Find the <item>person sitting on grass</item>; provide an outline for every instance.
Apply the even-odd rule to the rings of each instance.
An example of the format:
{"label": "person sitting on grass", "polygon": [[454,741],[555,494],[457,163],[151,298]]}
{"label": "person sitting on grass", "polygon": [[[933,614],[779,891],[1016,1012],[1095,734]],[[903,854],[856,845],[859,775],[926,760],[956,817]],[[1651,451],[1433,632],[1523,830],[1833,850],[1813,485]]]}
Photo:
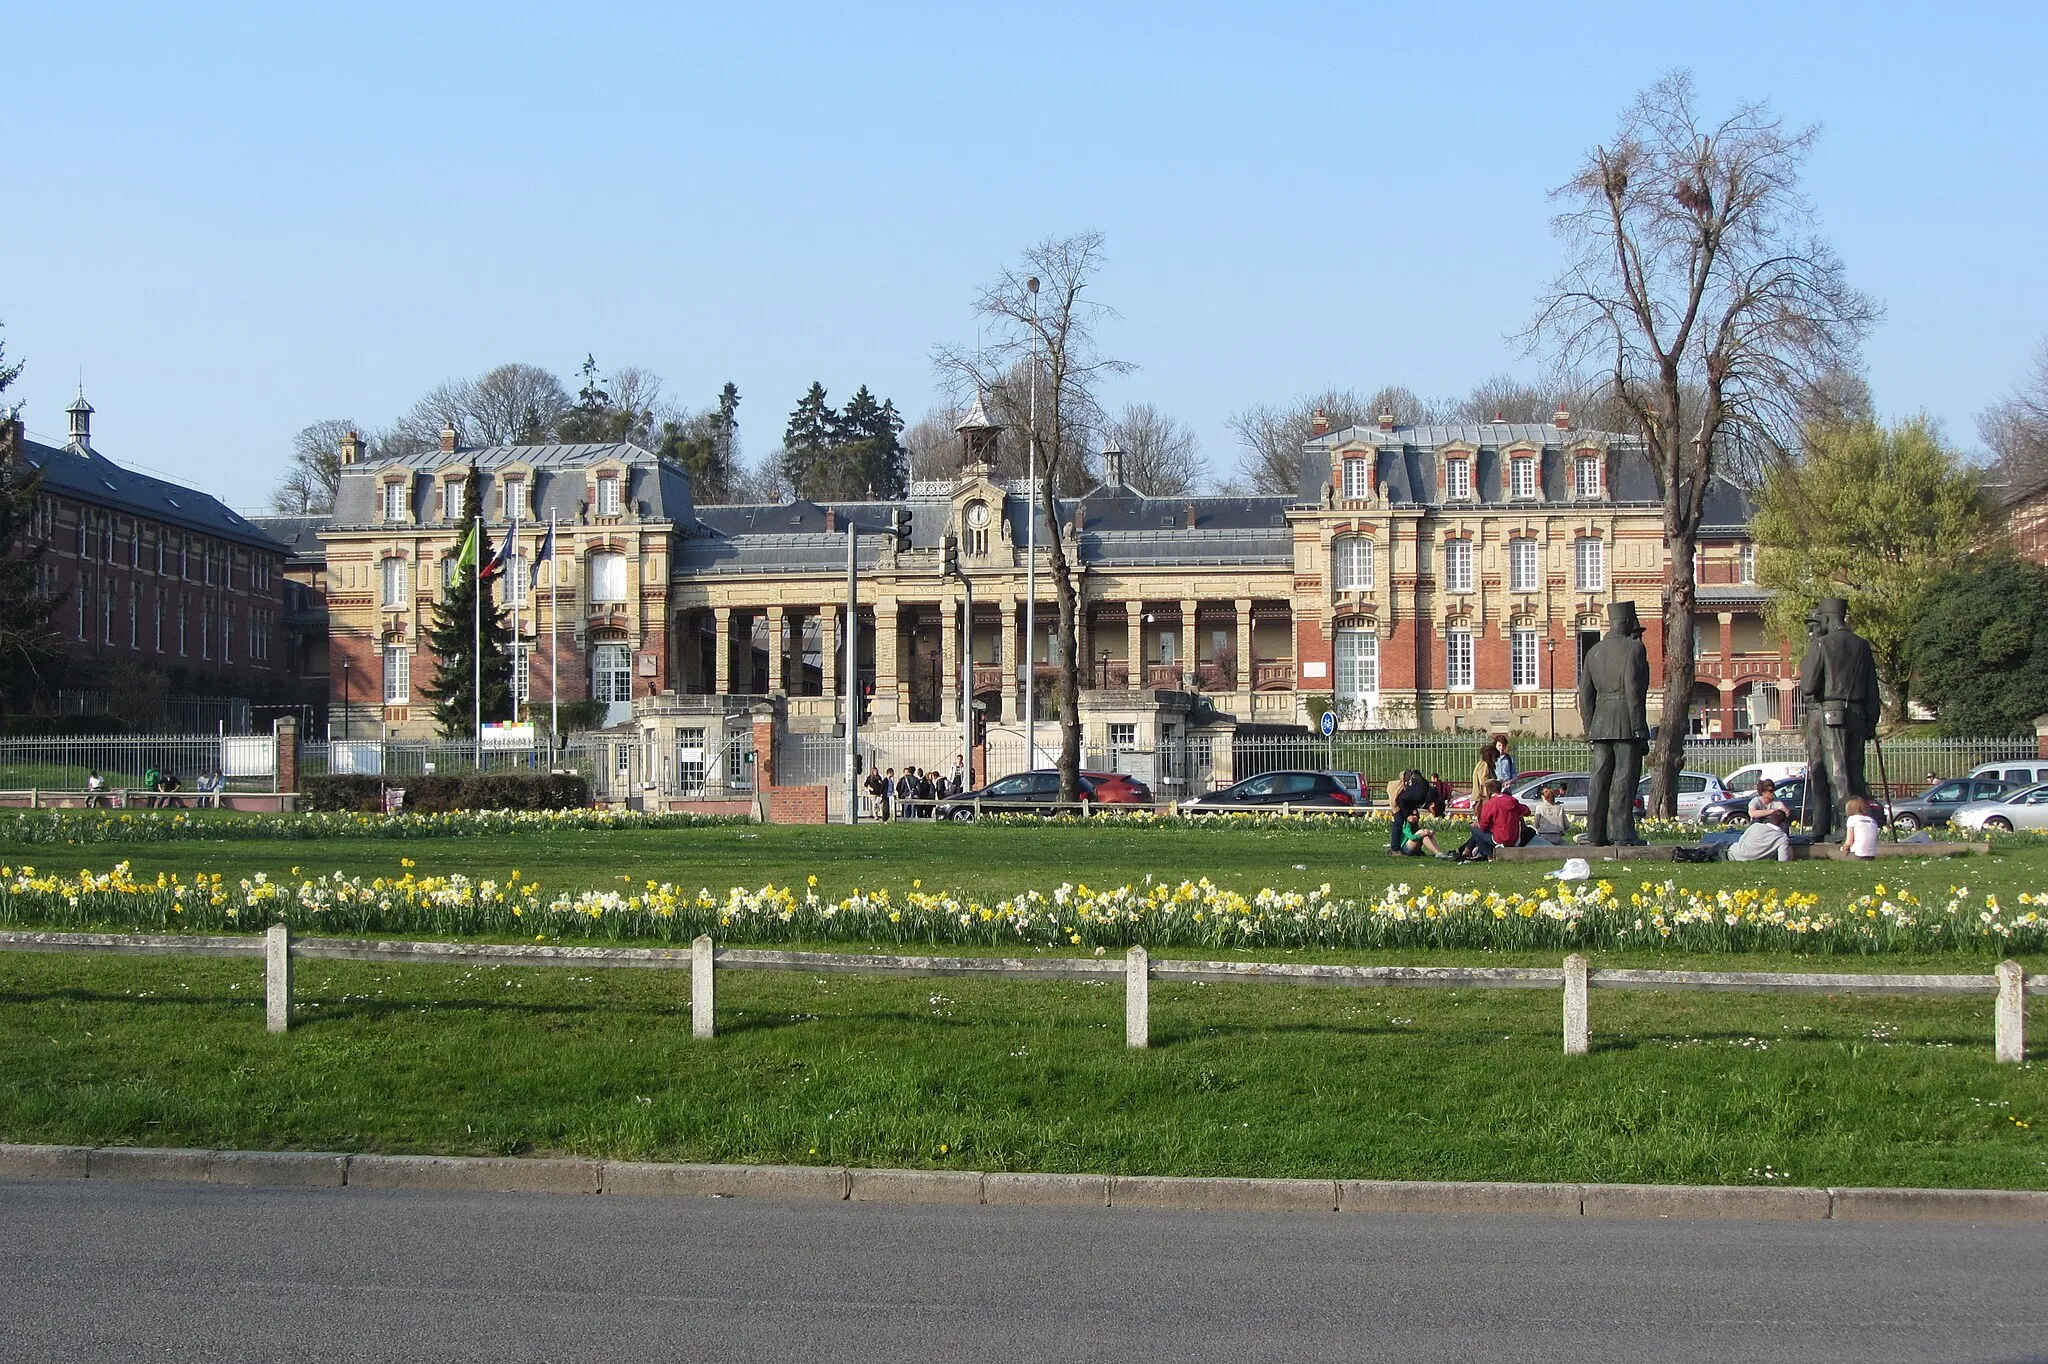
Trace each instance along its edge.
{"label": "person sitting on grass", "polygon": [[1499,780],[1489,780],[1482,784],[1485,796],[1478,811],[1472,835],[1458,851],[1458,861],[1488,860],[1498,847],[1518,847],[1525,839],[1524,820],[1530,812],[1519,800],[1503,791]]}
{"label": "person sitting on grass", "polygon": [[1398,853],[1402,851],[1402,830],[1406,821],[1419,820],[1422,810],[1428,806],[1433,791],[1421,777],[1417,770],[1404,770],[1395,783],[1390,783],[1389,793],[1393,828],[1390,843],[1390,850]]}
{"label": "person sitting on grass", "polygon": [[1767,778],[1760,780],[1748,807],[1749,825],[1727,852],[1727,860],[1734,862],[1751,862],[1774,857],[1781,862],[1792,861],[1792,846],[1789,835],[1791,814],[1785,803],[1776,798],[1774,781]]}
{"label": "person sitting on grass", "polygon": [[106,804],[106,782],[97,769],[91,769],[86,784],[86,806],[91,807],[100,807]]}
{"label": "person sitting on grass", "polygon": [[1563,785],[1551,783],[1542,786],[1537,804],[1530,810],[1531,832],[1528,842],[1534,845],[1561,845],[1571,841],[1571,827],[1570,816],[1558,799],[1563,793]]}
{"label": "person sitting on grass", "polygon": [[1421,806],[1405,805],[1399,808],[1394,836],[1394,850],[1397,855],[1416,857],[1427,855],[1443,860],[1450,860],[1451,855],[1440,848],[1431,831],[1421,826]]}
{"label": "person sitting on grass", "polygon": [[1879,821],[1870,813],[1871,803],[1860,797],[1851,796],[1846,803],[1846,833],[1841,849],[1845,855],[1860,860],[1874,860],[1877,855],[1879,832]]}

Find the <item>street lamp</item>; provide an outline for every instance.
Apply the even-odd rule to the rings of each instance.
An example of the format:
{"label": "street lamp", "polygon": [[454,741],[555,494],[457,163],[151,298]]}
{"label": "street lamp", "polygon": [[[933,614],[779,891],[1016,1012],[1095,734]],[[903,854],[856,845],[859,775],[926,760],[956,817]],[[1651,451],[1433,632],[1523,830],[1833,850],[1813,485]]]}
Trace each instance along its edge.
{"label": "street lamp", "polygon": [[1546,668],[1549,714],[1550,740],[1554,744],[1557,738],[1556,729],[1556,682],[1554,660],[1556,641],[1554,635],[1547,635],[1545,640],[1546,656]]}
{"label": "street lamp", "polygon": [[349,736],[349,706],[350,660],[344,659],[342,663],[344,686],[343,727],[343,737],[345,741]]}

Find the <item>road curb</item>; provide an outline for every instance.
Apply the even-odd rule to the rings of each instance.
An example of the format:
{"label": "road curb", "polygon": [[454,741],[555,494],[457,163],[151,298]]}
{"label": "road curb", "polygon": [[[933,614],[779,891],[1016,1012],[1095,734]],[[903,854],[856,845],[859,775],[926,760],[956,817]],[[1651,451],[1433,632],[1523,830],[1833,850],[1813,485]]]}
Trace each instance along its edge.
{"label": "road curb", "polygon": [[598,1161],[578,1158],[351,1155],[336,1152],[234,1151],[0,1143],[0,1177],[200,1182],[244,1186],[738,1198],[766,1200],[1010,1206],[1084,1206],[1206,1211],[1340,1212],[1356,1214],[1537,1214],[1611,1219],[1938,1220],[1965,1222],[2048,1222],[2048,1191],[1274,1179],[1083,1175]]}

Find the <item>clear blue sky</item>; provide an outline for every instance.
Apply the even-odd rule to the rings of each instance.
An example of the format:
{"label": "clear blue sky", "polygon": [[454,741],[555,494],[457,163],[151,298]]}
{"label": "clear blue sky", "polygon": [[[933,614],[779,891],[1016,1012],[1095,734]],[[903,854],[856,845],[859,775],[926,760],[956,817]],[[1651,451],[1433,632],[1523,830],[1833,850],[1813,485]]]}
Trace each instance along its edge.
{"label": "clear blue sky", "polygon": [[864,381],[915,418],[933,396],[932,345],[973,341],[975,290],[1031,240],[1093,227],[1108,236],[1106,348],[1140,366],[1110,396],[1152,400],[1195,427],[1213,466],[1232,465],[1231,412],[1331,385],[1457,393],[1494,370],[1531,370],[1510,341],[1559,258],[1546,197],[1640,87],[1675,65],[1693,68],[1708,106],[1766,97],[1790,120],[1825,125],[1807,186],[1855,281],[1889,309],[1868,350],[1871,382],[1886,412],[1930,411],[1973,447],[1976,413],[2011,387],[2048,327],[2048,118],[2039,94],[2048,5],[1899,3],[1144,5],[107,5],[18,6],[0,26],[1,319],[31,431],[53,435],[82,373],[103,452],[259,507],[299,426],[330,415],[383,423],[433,383],[517,359],[571,372],[589,350],[606,366],[640,363],[698,402],[735,380],[748,453],[770,448],[810,379],[842,397]]}

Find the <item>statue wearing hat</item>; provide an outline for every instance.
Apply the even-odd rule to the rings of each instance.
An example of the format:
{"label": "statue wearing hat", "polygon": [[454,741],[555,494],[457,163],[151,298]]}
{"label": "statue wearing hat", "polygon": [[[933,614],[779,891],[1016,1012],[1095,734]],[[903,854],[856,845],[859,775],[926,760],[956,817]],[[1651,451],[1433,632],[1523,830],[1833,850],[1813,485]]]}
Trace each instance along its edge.
{"label": "statue wearing hat", "polygon": [[1638,845],[1634,806],[1649,734],[1646,711],[1650,672],[1634,602],[1620,601],[1608,604],[1608,632],[1587,651],[1580,669],[1577,703],[1592,754],[1587,810],[1588,842],[1594,845]]}
{"label": "statue wearing hat", "polygon": [[1823,599],[1816,608],[1822,630],[1811,643],[1801,665],[1801,692],[1811,712],[1819,711],[1817,728],[1829,790],[1826,815],[1816,815],[1816,837],[1819,819],[1826,818],[1831,829],[1843,825],[1847,798],[1870,796],[1864,773],[1864,745],[1876,736],[1881,703],[1877,670],[1869,643],[1849,628],[1847,600],[1838,597]]}
{"label": "statue wearing hat", "polygon": [[[1822,706],[1812,705],[1805,708],[1800,728],[1806,760],[1806,773],[1800,817],[1817,845],[1831,840],[1836,832],[1833,808],[1833,788],[1829,775]],[[1807,617],[1807,647],[1802,659],[1815,657],[1815,644],[1826,632],[1826,623],[1817,606]]]}

